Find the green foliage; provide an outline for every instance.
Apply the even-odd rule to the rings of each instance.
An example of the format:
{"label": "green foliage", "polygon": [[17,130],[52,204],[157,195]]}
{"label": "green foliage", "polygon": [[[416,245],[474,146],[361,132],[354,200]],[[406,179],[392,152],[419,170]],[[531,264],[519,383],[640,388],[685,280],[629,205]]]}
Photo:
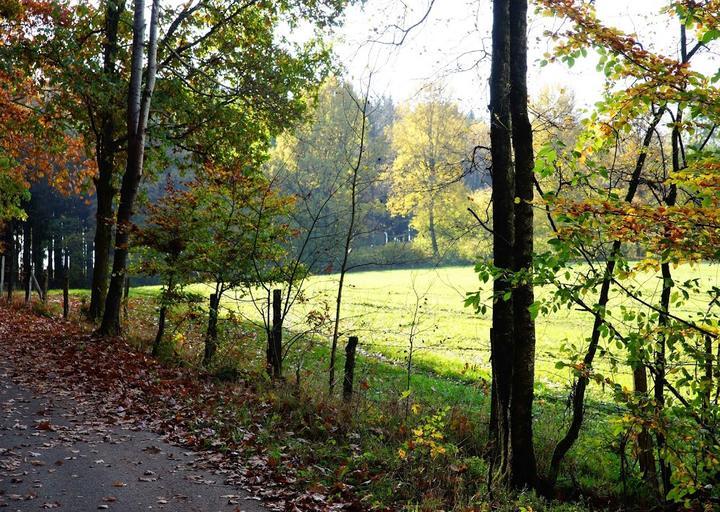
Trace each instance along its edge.
{"label": "green foliage", "polygon": [[[469,192],[462,182],[473,143],[470,119],[459,111],[458,107],[437,93],[426,101],[415,106],[400,108],[398,120],[391,129],[392,146],[395,156],[389,175],[391,187],[388,205],[390,212],[397,215],[413,215],[412,225],[429,246],[431,254],[437,259],[440,255],[440,246],[452,244],[471,224],[472,220],[467,213]],[[465,221],[457,225],[464,215]]]}
{"label": "green foliage", "polygon": [[371,102],[366,113],[365,134],[361,133],[363,114],[360,109],[360,94],[348,84],[332,77],[324,82],[312,104],[312,115],[292,132],[287,132],[278,138],[265,171],[280,189],[296,198],[297,208],[287,222],[302,235],[293,239],[292,252],[312,271],[322,271],[339,267],[343,256],[344,239],[347,235],[352,210],[351,197],[352,174],[362,151],[357,176],[355,222],[353,249],[366,245],[377,235],[384,213],[384,188],[378,177],[388,158],[382,127],[374,112],[380,107]]}

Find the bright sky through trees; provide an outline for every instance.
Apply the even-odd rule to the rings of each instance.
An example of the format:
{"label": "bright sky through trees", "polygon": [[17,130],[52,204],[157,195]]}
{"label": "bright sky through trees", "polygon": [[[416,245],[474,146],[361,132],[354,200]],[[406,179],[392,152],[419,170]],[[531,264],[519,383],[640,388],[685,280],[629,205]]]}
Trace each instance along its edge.
{"label": "bright sky through trees", "polygon": [[[385,0],[368,0],[348,8],[344,25],[338,30],[335,48],[353,81],[361,81],[373,70],[374,93],[391,95],[396,101],[412,100],[422,86],[433,80],[442,79],[448,83],[453,96],[467,110],[472,110],[479,116],[486,116],[488,99],[489,54],[490,46],[491,2],[487,0],[435,0],[428,18],[407,34],[402,45],[391,44],[402,40],[403,32],[391,26],[410,27],[423,19],[431,0],[411,0],[404,2]],[[587,107],[599,99],[603,82],[599,73],[595,71],[596,58],[591,57],[577,61],[571,69],[561,63],[543,67],[536,65],[551,48],[549,40],[543,36],[545,30],[563,28],[556,22],[531,14],[529,26],[530,60],[528,85],[532,96],[548,86],[564,87],[574,92],[578,107]],[[638,35],[640,39],[657,45],[653,49],[672,56],[677,54],[677,34],[669,28],[669,17],[660,14],[663,3],[657,0],[626,1],[622,0],[596,0],[595,5],[600,19],[607,24]],[[706,54],[693,65],[718,67]]]}

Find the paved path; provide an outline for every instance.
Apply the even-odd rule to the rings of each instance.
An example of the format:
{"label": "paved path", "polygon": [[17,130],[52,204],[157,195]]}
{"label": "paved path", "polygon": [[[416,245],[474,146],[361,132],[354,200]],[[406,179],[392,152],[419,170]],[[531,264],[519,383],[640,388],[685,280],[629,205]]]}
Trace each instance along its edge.
{"label": "paved path", "polygon": [[77,416],[71,399],[64,396],[36,395],[11,381],[7,371],[0,367],[0,510],[10,512],[54,509],[76,512],[103,510],[133,512],[163,510],[177,512],[260,512],[267,511],[255,500],[247,499],[241,490],[221,483],[221,479],[199,469],[196,455],[165,443],[156,434],[126,430],[107,426],[86,416]]}

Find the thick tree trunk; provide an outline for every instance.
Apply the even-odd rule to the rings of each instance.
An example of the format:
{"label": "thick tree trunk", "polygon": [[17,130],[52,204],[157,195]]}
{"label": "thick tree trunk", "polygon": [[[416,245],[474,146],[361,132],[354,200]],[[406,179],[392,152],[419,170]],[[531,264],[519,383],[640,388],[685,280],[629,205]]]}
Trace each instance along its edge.
{"label": "thick tree trunk", "polygon": [[157,39],[159,8],[159,0],[153,0],[150,24],[150,35],[148,45],[148,58],[144,90],[142,86],[145,21],[144,16],[145,0],[135,0],[130,87],[128,97],[128,150],[126,170],[123,176],[117,215],[115,249],[111,276],[100,333],[106,335],[119,334],[121,330],[120,313],[129,249],[129,239],[133,210],[143,170],[146,130],[157,67]]}
{"label": "thick tree trunk", "polygon": [[[140,180],[140,172],[137,168],[137,162],[128,160],[128,167],[123,180],[120,203],[118,209],[114,254],[111,278],[106,299],[100,333],[106,335],[118,335],[121,331],[120,315],[127,263],[129,251],[129,239],[131,224],[132,211]],[[132,142],[131,147],[136,144],[138,142]]]}
{"label": "thick tree trunk", "polygon": [[97,202],[96,225],[93,248],[94,260],[92,269],[91,292],[91,299],[88,314],[90,319],[94,320],[99,319],[102,315],[108,285],[110,252],[112,243],[113,205],[113,200],[115,192],[111,184],[114,165],[106,162],[98,162],[99,173],[96,182],[96,192]]}
{"label": "thick tree trunk", "polygon": [[[494,0],[493,5],[492,59],[490,86],[490,127],[492,170],[493,257],[495,266],[501,270],[511,271],[513,266],[514,222],[514,188],[511,147],[511,117],[509,107],[510,81],[510,53],[509,0]],[[497,406],[497,445],[492,447],[493,455],[498,461],[501,480],[505,480],[511,452],[509,448],[509,408],[512,384],[513,346],[513,309],[511,296],[512,290],[508,275],[501,274],[495,277],[493,285],[493,303],[491,348],[492,370]]]}
{"label": "thick tree trunk", "polygon": [[[94,261],[91,288],[91,299],[89,311],[90,318],[94,320],[99,319],[102,315],[108,284],[113,222],[113,202],[116,192],[112,183],[116,163],[117,143],[115,139],[117,129],[113,110],[107,109],[102,114],[100,133],[96,148],[96,158],[98,166],[98,176],[95,183],[97,201],[96,224],[94,240]],[[119,50],[118,39],[118,28],[120,19],[125,9],[125,0],[112,0],[107,3],[105,23],[105,32],[106,38],[103,59],[103,73],[110,84],[118,84],[119,75],[116,64]]]}
{"label": "thick tree trunk", "polygon": [[527,71],[527,0],[510,0],[510,44],[511,76],[510,104],[512,128],[512,142],[515,161],[515,195],[519,200],[514,207],[514,240],[515,250],[514,273],[524,275],[523,281],[514,288],[512,297],[514,319],[513,368],[510,419],[512,465],[510,469],[511,485],[516,488],[535,488],[537,472],[533,440],[532,415],[534,395],[535,325],[530,309],[534,301],[532,271],[534,226],[533,221],[534,162],[532,129],[528,114]]}

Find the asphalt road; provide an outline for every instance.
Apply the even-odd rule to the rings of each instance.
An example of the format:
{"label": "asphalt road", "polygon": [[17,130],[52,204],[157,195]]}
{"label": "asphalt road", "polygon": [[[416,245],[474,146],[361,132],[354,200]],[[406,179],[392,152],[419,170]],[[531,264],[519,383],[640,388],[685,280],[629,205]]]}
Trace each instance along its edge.
{"label": "asphalt road", "polygon": [[222,483],[220,478],[198,468],[198,455],[166,443],[153,433],[127,430],[108,426],[85,415],[78,416],[71,398],[66,396],[36,395],[11,381],[7,372],[0,366],[0,511],[33,511],[54,509],[77,512],[104,510],[131,512],[163,510],[177,512],[262,512],[267,510],[240,490]]}

